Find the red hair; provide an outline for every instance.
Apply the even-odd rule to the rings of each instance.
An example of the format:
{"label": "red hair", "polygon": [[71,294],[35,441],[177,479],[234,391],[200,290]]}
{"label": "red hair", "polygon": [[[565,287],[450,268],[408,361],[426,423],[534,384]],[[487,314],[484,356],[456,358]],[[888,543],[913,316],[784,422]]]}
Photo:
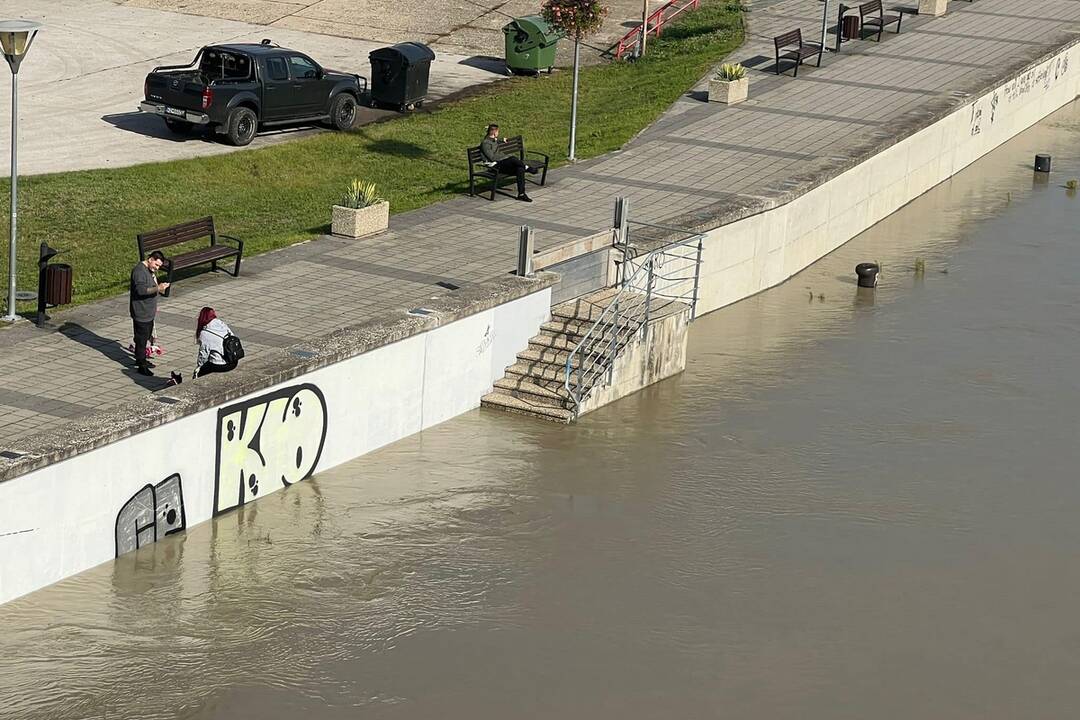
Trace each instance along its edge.
{"label": "red hair", "polygon": [[206,326],[213,320],[217,318],[215,311],[210,307],[203,307],[198,315],[197,326],[195,336],[197,342],[201,333]]}

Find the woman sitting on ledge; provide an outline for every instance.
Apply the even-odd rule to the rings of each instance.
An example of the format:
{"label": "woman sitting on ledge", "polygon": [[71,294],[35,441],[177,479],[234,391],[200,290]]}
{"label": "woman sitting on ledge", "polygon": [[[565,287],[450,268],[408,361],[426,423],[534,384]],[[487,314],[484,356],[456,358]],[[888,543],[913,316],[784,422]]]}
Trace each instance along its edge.
{"label": "woman sitting on ledge", "polygon": [[199,314],[195,336],[199,347],[194,376],[198,378],[211,373],[220,373],[232,371],[237,365],[236,359],[228,360],[224,348],[224,340],[233,334],[227,324],[219,318],[211,307],[203,307]]}

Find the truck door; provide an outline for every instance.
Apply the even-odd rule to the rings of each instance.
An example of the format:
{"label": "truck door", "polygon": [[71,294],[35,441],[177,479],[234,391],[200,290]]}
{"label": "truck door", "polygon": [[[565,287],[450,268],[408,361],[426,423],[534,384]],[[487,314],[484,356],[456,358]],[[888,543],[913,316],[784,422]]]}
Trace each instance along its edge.
{"label": "truck door", "polygon": [[299,113],[292,107],[296,101],[285,56],[265,58],[265,67],[263,87],[263,112],[264,120],[280,120]]}
{"label": "truck door", "polygon": [[288,55],[289,70],[292,77],[292,91],[295,115],[316,115],[326,112],[325,108],[327,94],[324,90],[320,72],[318,66],[311,60],[303,55]]}

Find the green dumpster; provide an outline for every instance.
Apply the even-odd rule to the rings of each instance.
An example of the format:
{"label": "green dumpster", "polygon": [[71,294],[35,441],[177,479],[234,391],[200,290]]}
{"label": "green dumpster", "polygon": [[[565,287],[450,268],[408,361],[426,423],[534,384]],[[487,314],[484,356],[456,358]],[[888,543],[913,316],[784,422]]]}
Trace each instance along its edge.
{"label": "green dumpster", "polygon": [[561,32],[553,28],[540,16],[525,16],[513,20],[504,26],[506,63],[511,72],[536,74],[545,69],[550,73],[554,64],[557,41],[563,36]]}

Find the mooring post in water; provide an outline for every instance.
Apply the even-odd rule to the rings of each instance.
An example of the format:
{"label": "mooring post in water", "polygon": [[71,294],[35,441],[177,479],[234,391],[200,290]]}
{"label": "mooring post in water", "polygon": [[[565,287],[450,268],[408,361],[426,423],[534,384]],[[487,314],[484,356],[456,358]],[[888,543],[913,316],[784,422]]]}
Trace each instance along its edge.
{"label": "mooring post in water", "polygon": [[1046,173],[1051,173],[1051,165],[1052,159],[1050,155],[1046,154],[1036,154],[1035,159],[1034,168],[1035,172]]}
{"label": "mooring post in water", "polygon": [[533,273],[532,258],[534,245],[534,232],[532,227],[525,225],[521,225],[519,231],[519,241],[517,270],[516,274],[519,276],[531,276]]}
{"label": "mooring post in water", "polygon": [[879,267],[876,263],[868,262],[856,264],[855,270],[858,279],[857,283],[860,288],[872,288],[876,287]]}

